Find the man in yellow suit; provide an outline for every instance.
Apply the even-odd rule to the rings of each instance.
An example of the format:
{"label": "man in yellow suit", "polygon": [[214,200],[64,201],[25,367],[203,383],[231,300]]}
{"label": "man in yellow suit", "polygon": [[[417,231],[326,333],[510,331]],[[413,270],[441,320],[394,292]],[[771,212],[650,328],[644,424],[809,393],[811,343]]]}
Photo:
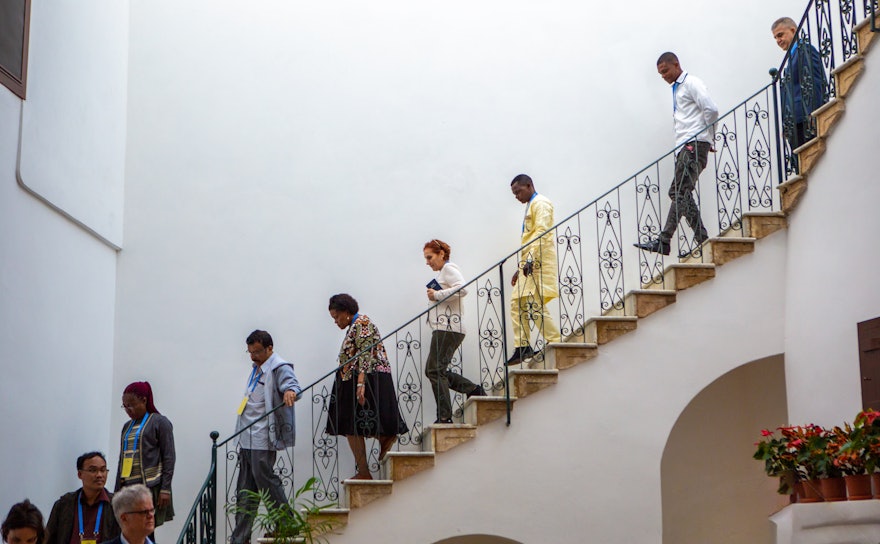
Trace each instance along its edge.
{"label": "man in yellow suit", "polygon": [[515,198],[526,206],[522,229],[521,243],[523,247],[518,256],[518,267],[511,280],[512,290],[511,314],[515,345],[515,350],[506,365],[514,365],[534,356],[535,352],[530,344],[531,332],[537,329],[544,339],[543,348],[550,342],[559,342],[561,338],[559,330],[548,312],[547,304],[558,296],[558,274],[554,232],[546,232],[554,226],[553,204],[548,198],[536,192],[532,180],[528,175],[520,174],[511,181],[511,190]]}

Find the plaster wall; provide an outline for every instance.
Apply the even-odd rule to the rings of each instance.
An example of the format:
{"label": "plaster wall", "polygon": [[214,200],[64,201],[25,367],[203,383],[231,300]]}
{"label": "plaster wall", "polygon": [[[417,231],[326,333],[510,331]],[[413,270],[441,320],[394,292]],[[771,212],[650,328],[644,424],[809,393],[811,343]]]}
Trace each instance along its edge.
{"label": "plaster wall", "polygon": [[128,35],[128,1],[105,0],[32,2],[27,99],[23,107],[18,178],[22,187],[63,215],[117,249],[122,246],[125,144],[126,140],[126,102]]}
{"label": "plaster wall", "polygon": [[[175,423],[179,464],[174,486],[180,511],[191,500],[207,469],[210,430],[229,434],[248,370],[243,338],[256,327],[273,332],[278,353],[295,362],[300,380],[308,383],[332,368],[341,336],[326,314],[327,297],[336,292],[351,292],[385,333],[425,308],[424,285],[432,275],[422,262],[421,244],[435,236],[453,244],[453,259],[470,279],[517,246],[522,207],[509,194],[509,180],[521,171],[533,175],[538,190],[553,199],[561,219],[671,148],[670,89],[656,74],[655,60],[663,50],[677,51],[685,67],[705,80],[722,110],[727,110],[768,82],[767,70],[782,58],[766,26],[779,15],[757,0],[720,7],[681,1],[603,4],[601,11],[572,1],[454,3],[438,6],[398,1],[311,3],[267,0],[248,10],[231,1],[159,2],[132,4],[125,207],[125,247],[119,262],[115,393],[135,378],[152,381],[158,406]],[[803,11],[802,1],[785,1],[775,8],[792,15]],[[297,448],[300,466],[310,466],[309,449]],[[123,413],[115,412],[113,430],[123,425]]]}
{"label": "plaster wall", "polygon": [[14,165],[16,160],[20,99],[0,88],[0,164],[5,165],[0,174],[0,341],[3,347],[0,357],[3,377],[0,381],[0,398],[4,399],[3,416],[0,420],[0,506],[4,514],[12,504],[28,496],[47,516],[54,501],[64,492],[76,489],[80,484],[75,471],[75,457],[89,450],[109,450],[111,413],[119,408],[112,393],[116,251],[33,197],[16,183]]}
{"label": "plaster wall", "polygon": [[111,395],[116,291],[116,245],[121,244],[128,18],[127,1],[89,1],[32,2],[27,101],[22,101],[0,86],[0,342],[4,346],[0,355],[0,398],[4,399],[3,416],[0,420],[0,508],[4,516],[10,505],[28,496],[47,516],[55,499],[80,485],[75,468],[76,457],[86,451],[110,449],[111,413],[119,408],[115,396]]}
{"label": "plaster wall", "polygon": [[877,90],[880,86],[880,56],[875,47],[867,57],[864,73],[846,100],[846,112],[827,144],[827,151],[808,179],[808,189],[790,219],[790,239],[786,276],[786,313],[785,336],[786,374],[791,424],[814,423],[825,426],[839,425],[844,421],[850,421],[861,408],[860,383],[856,323],[880,316],[880,292],[877,288],[877,271],[880,266],[880,252],[874,238],[880,230],[880,216],[875,209],[880,197],[875,156],[880,135],[880,114],[876,106]]}

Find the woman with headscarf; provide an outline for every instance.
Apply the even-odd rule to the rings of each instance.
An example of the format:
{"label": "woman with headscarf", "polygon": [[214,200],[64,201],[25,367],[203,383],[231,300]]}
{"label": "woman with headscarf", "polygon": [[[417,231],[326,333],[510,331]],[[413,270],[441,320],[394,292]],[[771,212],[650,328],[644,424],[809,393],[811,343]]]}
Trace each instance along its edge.
{"label": "woman with headscarf", "polygon": [[336,325],[347,332],[338,355],[339,364],[328,409],[326,432],[331,435],[342,435],[346,437],[355,459],[357,473],[352,479],[372,480],[366,452],[365,437],[377,438],[380,446],[379,458],[380,462],[397,441],[397,435],[408,432],[408,427],[400,415],[389,360],[378,329],[368,316],[360,314],[357,301],[348,294],[337,294],[330,298],[329,312]]}
{"label": "woman with headscarf", "polygon": [[155,527],[159,526],[166,521],[173,519],[174,514],[171,487],[175,463],[175,453],[172,423],[167,418],[159,413],[154,404],[152,389],[148,382],[133,382],[125,388],[122,398],[122,407],[131,419],[122,427],[120,452],[115,491],[127,486],[138,484],[145,484],[152,493],[155,510]]}

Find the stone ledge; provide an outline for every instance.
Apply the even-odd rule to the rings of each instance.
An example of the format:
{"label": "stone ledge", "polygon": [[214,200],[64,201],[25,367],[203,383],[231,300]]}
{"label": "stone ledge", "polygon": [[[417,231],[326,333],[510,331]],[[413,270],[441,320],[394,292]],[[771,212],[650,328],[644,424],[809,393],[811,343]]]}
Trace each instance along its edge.
{"label": "stone ledge", "polygon": [[548,346],[548,355],[546,358],[546,369],[556,369],[563,370],[595,358],[598,354],[598,347],[596,343],[573,342],[564,342],[562,343],[550,343]]}
{"label": "stone ledge", "polygon": [[801,175],[796,175],[789,179],[785,182],[777,186],[777,189],[780,193],[782,212],[787,215],[791,213],[797,205],[807,188],[807,181],[805,176]]}
{"label": "stone ledge", "polygon": [[391,494],[393,483],[391,480],[361,480],[348,479],[343,481],[345,488],[349,508],[357,508],[362,507],[375,500]]}
{"label": "stone ledge", "polygon": [[435,454],[432,452],[389,452],[386,456],[384,462],[387,478],[393,481],[400,481],[423,471],[434,467],[435,461]]}

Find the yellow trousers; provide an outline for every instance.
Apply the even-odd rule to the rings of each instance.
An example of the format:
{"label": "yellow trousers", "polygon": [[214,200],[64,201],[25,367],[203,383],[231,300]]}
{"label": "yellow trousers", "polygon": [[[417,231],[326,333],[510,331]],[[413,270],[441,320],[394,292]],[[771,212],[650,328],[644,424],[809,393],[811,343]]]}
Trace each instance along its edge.
{"label": "yellow trousers", "polygon": [[515,347],[522,347],[529,346],[532,331],[538,330],[545,340],[545,347],[547,343],[562,341],[560,331],[548,311],[546,305],[556,297],[539,299],[531,295],[524,297],[511,299],[511,316]]}

